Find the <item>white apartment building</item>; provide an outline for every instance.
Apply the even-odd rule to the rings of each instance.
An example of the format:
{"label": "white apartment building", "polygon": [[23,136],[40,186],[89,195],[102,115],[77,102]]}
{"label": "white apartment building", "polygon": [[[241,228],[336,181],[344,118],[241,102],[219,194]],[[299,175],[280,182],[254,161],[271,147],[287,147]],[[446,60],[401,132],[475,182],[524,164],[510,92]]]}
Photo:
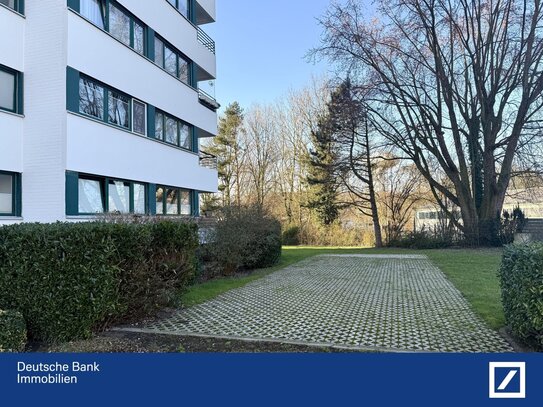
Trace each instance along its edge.
{"label": "white apartment building", "polygon": [[216,136],[218,103],[197,85],[216,78],[215,43],[200,27],[215,20],[215,0],[0,0],[0,224],[19,222],[48,222],[84,219],[106,212],[180,216],[187,215],[198,216],[199,192],[217,192],[217,172],[212,158],[199,153],[199,139]]}

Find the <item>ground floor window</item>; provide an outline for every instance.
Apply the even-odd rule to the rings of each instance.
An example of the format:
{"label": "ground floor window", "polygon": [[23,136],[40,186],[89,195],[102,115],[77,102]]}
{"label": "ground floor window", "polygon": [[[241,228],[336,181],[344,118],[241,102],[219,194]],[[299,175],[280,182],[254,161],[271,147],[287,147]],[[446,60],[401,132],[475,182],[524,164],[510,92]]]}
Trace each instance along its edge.
{"label": "ground floor window", "polygon": [[115,179],[80,175],[78,178],[78,214],[91,214],[110,213],[127,214],[131,213],[140,214],[144,214],[148,213],[148,208],[146,202],[146,185],[141,183]]}
{"label": "ground floor window", "polygon": [[156,211],[157,215],[183,215],[188,216],[192,215],[191,191],[182,189],[162,186],[158,186],[156,190]]}
{"label": "ground floor window", "polygon": [[5,172],[0,171],[0,216],[19,216],[18,210],[20,197],[20,174]]}
{"label": "ground floor window", "polygon": [[[66,214],[69,216],[94,215],[107,213],[122,214],[140,214],[178,216],[198,216],[198,192],[182,188],[109,177],[66,171]],[[3,187],[4,183],[0,177],[0,198],[3,191],[8,192],[12,190]]]}

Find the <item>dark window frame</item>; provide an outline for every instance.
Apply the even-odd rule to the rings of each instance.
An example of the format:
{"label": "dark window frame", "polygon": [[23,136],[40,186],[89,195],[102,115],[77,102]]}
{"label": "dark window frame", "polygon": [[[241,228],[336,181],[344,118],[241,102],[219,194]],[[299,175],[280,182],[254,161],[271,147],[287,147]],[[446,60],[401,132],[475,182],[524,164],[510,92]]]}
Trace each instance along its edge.
{"label": "dark window frame", "polygon": [[[134,132],[133,129],[134,125],[133,120],[133,102],[135,100],[145,105],[145,116],[147,116],[148,104],[121,91],[93,78],[83,74],[80,74],[79,82],[78,96],[82,80],[86,80],[99,86],[103,89],[103,107],[102,118],[91,115],[81,111],[80,106],[80,97],[79,95],[78,113],[85,116],[119,129],[143,136],[142,134]],[[125,97],[129,100],[128,107],[128,115],[129,127],[125,127],[109,121],[109,92],[113,92]]]}
{"label": "dark window frame", "polygon": [[[155,197],[156,205],[156,215],[161,216],[175,217],[186,216],[193,216],[194,210],[193,199],[193,195],[194,191],[186,188],[175,187],[171,186],[161,185],[156,185],[156,189],[155,196],[159,189],[163,190],[162,200],[161,205],[163,210],[159,211],[159,202]],[[167,204],[168,190],[173,190],[177,191],[178,202],[177,203],[177,214],[167,214]],[[182,206],[181,193],[183,192],[188,192],[189,196],[189,200],[190,214],[182,214]]]}
{"label": "dark window frame", "polygon": [[13,75],[14,79],[14,85],[13,100],[12,98],[13,104],[14,109],[3,108],[5,107],[0,106],[0,111],[3,111],[18,114],[22,114],[20,105],[20,101],[22,97],[20,87],[22,78],[21,77],[21,73],[18,71],[9,67],[0,64],[0,71],[4,72],[8,74]]}
{"label": "dark window frame", "polygon": [[9,7],[11,6],[5,4],[1,4],[0,6],[3,6],[18,13],[22,15],[24,15],[24,0],[14,0],[14,5],[13,7]]}
{"label": "dark window frame", "polygon": [[[148,57],[148,48],[146,38],[149,27],[117,1],[113,0],[98,0],[101,4],[100,9],[104,23],[104,27],[103,30],[105,31],[119,42],[129,47],[139,54]],[[110,9],[111,5],[118,9],[129,18],[130,34],[129,44],[125,43],[112,34],[110,28]],[[140,53],[135,47],[135,23],[143,27],[143,53]],[[96,27],[102,30],[102,28],[98,26],[84,16],[79,12],[80,15]]]}
{"label": "dark window frame", "polygon": [[21,174],[13,172],[0,170],[0,175],[6,175],[11,177],[12,207],[12,211],[10,213],[4,212],[0,212],[0,217],[17,217],[21,215],[20,212],[19,204],[21,197],[21,187],[20,178]]}
{"label": "dark window frame", "polygon": [[109,203],[109,186],[110,182],[119,182],[128,183],[130,188],[129,195],[129,210],[128,214],[136,214],[135,209],[135,186],[136,184],[144,186],[145,207],[144,214],[147,215],[150,213],[149,201],[148,197],[149,185],[148,183],[123,179],[112,177],[105,177],[88,174],[78,174],[78,185],[80,179],[95,181],[100,181],[102,205],[104,209],[104,212],[90,213],[79,212],[79,192],[77,196],[78,211],[78,216],[92,216],[115,213],[116,212],[110,212]]}
{"label": "dark window frame", "polygon": [[[194,152],[194,126],[163,111],[159,109],[155,109],[155,138],[163,142],[177,147],[185,151]],[[166,132],[166,122],[168,118],[177,121],[177,141],[175,144],[167,141]],[[188,138],[191,144],[190,148],[186,148],[182,145],[181,140],[181,130],[182,126],[187,126],[189,130]],[[162,116],[162,120],[163,138],[161,139],[156,138],[156,128],[158,121],[157,117],[160,115]]]}
{"label": "dark window frame", "polygon": [[[195,88],[194,83],[194,75],[193,70],[194,62],[188,57],[174,46],[159,35],[155,33],[155,51],[152,59],[155,64],[156,65],[171,76],[177,79],[181,82],[191,87],[191,88]],[[176,75],[172,75],[166,68],[166,48],[168,48],[175,54],[176,58]],[[180,78],[180,59],[184,60],[188,64],[187,82]],[[157,40],[161,42],[162,46],[162,61],[156,61],[157,54],[157,50],[156,48],[157,44]]]}

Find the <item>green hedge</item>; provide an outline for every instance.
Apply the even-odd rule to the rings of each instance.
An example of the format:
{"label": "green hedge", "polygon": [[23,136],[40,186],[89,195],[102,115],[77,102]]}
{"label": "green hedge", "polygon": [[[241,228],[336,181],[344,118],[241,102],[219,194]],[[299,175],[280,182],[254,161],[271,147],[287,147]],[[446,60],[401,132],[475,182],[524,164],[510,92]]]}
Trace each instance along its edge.
{"label": "green hedge", "polygon": [[536,243],[528,245],[513,245],[505,247],[503,259],[499,274],[501,280],[502,298],[506,319],[513,332],[518,338],[543,350],[543,243]]}
{"label": "green hedge", "polygon": [[197,230],[195,225],[175,222],[159,221],[141,224],[113,223],[100,222],[88,223],[26,224],[0,227],[0,308],[18,310],[24,315],[30,336],[35,340],[62,341],[89,337],[93,331],[102,329],[114,323],[124,322],[144,316],[169,303],[178,291],[186,286],[194,276],[196,268]]}
{"label": "green hedge", "polygon": [[21,313],[14,311],[4,311],[0,310],[0,352],[22,352],[26,346],[27,336],[25,321]]}

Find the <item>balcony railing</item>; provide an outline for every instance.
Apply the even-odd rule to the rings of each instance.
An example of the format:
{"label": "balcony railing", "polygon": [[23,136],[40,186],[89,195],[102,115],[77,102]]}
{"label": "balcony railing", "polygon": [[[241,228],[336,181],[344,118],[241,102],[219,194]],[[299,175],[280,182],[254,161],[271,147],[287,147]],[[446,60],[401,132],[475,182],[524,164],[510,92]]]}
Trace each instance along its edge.
{"label": "balcony railing", "polygon": [[215,170],[217,170],[218,166],[218,161],[217,157],[204,151],[200,151],[199,156],[199,160],[200,166],[210,169]]}
{"label": "balcony railing", "polygon": [[198,94],[200,103],[212,110],[216,112],[220,107],[221,106],[216,100],[213,96],[210,95],[206,92],[201,89],[198,89]]}
{"label": "balcony railing", "polygon": [[204,31],[199,27],[197,25],[197,38],[200,43],[205,46],[208,50],[214,54],[215,54],[216,50],[215,43],[213,39]]}

